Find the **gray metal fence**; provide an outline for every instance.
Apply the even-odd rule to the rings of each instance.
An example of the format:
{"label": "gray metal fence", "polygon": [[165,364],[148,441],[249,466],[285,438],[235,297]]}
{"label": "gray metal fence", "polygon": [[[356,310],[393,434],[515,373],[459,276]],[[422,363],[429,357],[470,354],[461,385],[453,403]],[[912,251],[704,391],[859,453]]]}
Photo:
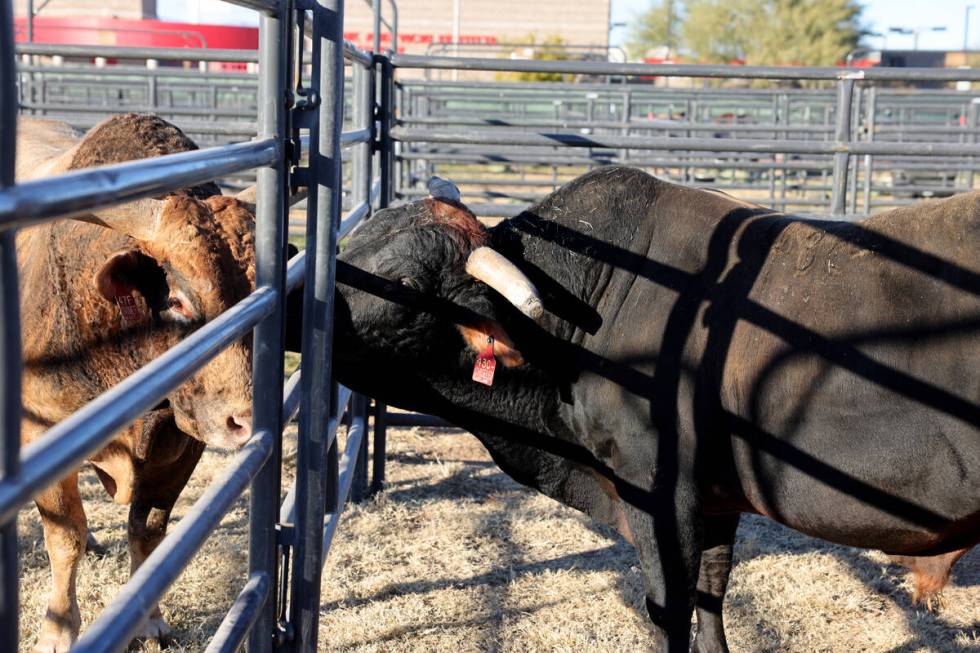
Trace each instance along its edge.
{"label": "gray metal fence", "polygon": [[[941,196],[973,189],[977,161],[973,156],[936,146],[977,143],[977,91],[878,86],[883,81],[928,79],[930,71],[874,71],[678,66],[645,67],[634,65],[539,66],[540,62],[456,60],[467,69],[498,74],[568,70],[600,72],[649,71],[665,77],[685,77],[681,85],[663,88],[640,84],[519,83],[505,80],[452,82],[405,78],[398,83],[398,132],[406,137],[398,150],[397,197],[411,198],[425,192],[423,183],[433,174],[454,175],[481,215],[509,216],[589,167],[617,162],[644,167],[658,175],[685,184],[726,190],[777,208],[817,212],[846,196],[845,212],[856,214],[908,203],[918,197]],[[840,160],[834,143],[854,143],[845,178],[834,178]],[[437,60],[397,56],[394,63],[429,70]],[[884,144],[915,143],[921,148],[887,148]],[[937,78],[952,80],[951,71],[931,71]],[[801,78],[820,88],[792,87]],[[850,86],[844,109],[839,89]],[[443,57],[437,67],[451,68],[453,60]],[[766,88],[745,87],[765,79]],[[465,129],[466,140],[451,135]]]}
{"label": "gray metal fence", "polygon": [[[76,651],[112,651],[124,649],[146,616],[242,492],[250,486],[249,577],[208,647],[208,651],[235,651],[247,637],[249,651],[316,650],[320,569],[358,468],[365,485],[368,401],[336,386],[331,379],[332,312],[336,245],[339,239],[390,197],[390,174],[375,180],[374,169],[387,170],[386,147],[378,147],[382,160],[375,163],[371,145],[377,134],[373,92],[384,63],[342,42],[343,0],[318,0],[304,8],[284,0],[236,0],[261,12],[255,140],[14,184],[15,124],[18,111],[11,3],[0,3],[0,304],[0,570],[0,651],[18,650],[18,569],[15,518],[21,506],[106,444],[118,430],[149,409],[229,344],[253,330],[253,436],[72,648]],[[17,268],[13,241],[16,229],[118,203],[161,194],[257,167],[256,244],[256,291],[169,351],[20,450],[21,390],[22,371]],[[302,371],[283,384],[283,316],[286,292],[303,284],[305,315],[323,314],[304,323]],[[285,241],[291,188],[307,187],[307,249],[286,264]],[[315,462],[298,466],[296,484],[280,506],[282,427],[299,410],[299,460]],[[342,217],[341,148],[350,148],[354,179],[351,211]],[[355,128],[342,132],[345,57],[352,68],[355,91],[348,117]],[[313,39],[312,59],[306,67],[296,40],[299,26]],[[337,428],[349,403],[350,424],[343,455],[338,451]],[[383,428],[375,451],[383,454]],[[383,472],[383,458],[376,458],[375,469]],[[303,144],[309,143],[310,156],[302,156]],[[309,70],[308,80],[294,72]]]}
{"label": "gray metal fence", "polygon": [[[501,80],[452,82],[404,77],[397,85],[398,126],[424,130],[439,127],[508,128],[521,131],[560,131],[595,137],[680,139],[744,140],[833,142],[836,138],[837,94],[831,80],[810,79],[818,88],[797,88],[783,80],[767,80],[768,88],[746,87],[746,80],[688,78],[685,85],[663,88],[635,81],[628,83],[532,83]],[[552,145],[524,145],[415,142],[401,144],[396,163],[396,196],[410,198],[426,193],[425,180],[442,170],[449,174],[474,164],[496,165],[504,174],[462,174],[468,197],[489,215],[508,215],[591,166],[626,162],[682,183],[737,192],[778,209],[812,211],[828,205],[832,196],[835,155],[827,153],[760,152],[592,147],[564,153]],[[83,65],[77,47],[22,43],[19,88],[22,112],[63,118],[80,127],[88,127],[106,115],[123,110],[148,110],[167,117],[201,143],[224,143],[255,134],[254,112],[258,86],[254,73],[174,68],[160,63],[185,60],[188,51],[145,48],[98,49],[94,52],[128,64],[106,67]],[[977,111],[980,92],[948,89],[912,89],[855,81],[849,139],[869,142],[976,143],[980,134]],[[941,196],[972,189],[978,162],[970,155],[938,159],[916,155],[866,155],[851,163],[847,183],[848,213],[862,213],[907,203],[918,197]],[[208,59],[226,58],[241,66],[255,61],[254,52],[209,51]],[[246,174],[222,182],[232,188],[252,183]],[[732,67],[732,76],[742,76],[744,68]]]}

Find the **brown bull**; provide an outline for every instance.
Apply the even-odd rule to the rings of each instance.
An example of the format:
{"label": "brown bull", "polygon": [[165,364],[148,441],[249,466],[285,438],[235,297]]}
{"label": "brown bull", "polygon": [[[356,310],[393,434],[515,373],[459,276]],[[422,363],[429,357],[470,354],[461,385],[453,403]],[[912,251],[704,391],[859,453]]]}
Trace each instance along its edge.
{"label": "brown bull", "polygon": [[[157,199],[144,200],[73,220],[55,222],[21,231],[17,238],[24,345],[23,442],[30,441],[173,346],[192,331],[248,295],[254,285],[253,215],[248,205],[222,195],[214,184],[206,184]],[[162,539],[172,507],[207,444],[241,446],[251,435],[251,342],[247,339],[228,348],[167,397],[168,401],[121,432],[90,460],[116,503],[130,503],[129,535],[132,570],[136,569]],[[107,119],[81,138],[65,124],[21,118],[18,127],[17,177],[22,181],[79,169],[195,149],[194,143],[175,127],[154,116],[130,114]],[[52,569],[53,587],[35,653],[66,652],[79,634],[80,622],[75,583],[78,564],[86,548],[87,523],[77,488],[77,470],[36,497]],[[170,630],[156,607],[143,631],[144,637],[163,638]]]}

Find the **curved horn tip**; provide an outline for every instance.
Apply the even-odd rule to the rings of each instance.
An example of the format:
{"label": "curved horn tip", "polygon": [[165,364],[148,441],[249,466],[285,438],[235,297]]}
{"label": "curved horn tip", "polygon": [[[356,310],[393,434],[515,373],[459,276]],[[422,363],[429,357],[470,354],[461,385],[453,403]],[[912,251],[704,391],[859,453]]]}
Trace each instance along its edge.
{"label": "curved horn tip", "polygon": [[460,191],[452,181],[436,176],[431,176],[427,183],[427,187],[432,197],[459,202],[461,199]]}
{"label": "curved horn tip", "polygon": [[531,295],[518,309],[525,315],[536,322],[540,321],[544,314],[544,308],[541,300],[537,297]]}

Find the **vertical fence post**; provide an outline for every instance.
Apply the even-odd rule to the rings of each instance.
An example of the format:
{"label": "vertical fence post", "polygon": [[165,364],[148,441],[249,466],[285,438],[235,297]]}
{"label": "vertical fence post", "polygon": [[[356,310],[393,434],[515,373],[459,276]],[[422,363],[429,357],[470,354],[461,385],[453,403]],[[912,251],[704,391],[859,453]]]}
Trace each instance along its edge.
{"label": "vertical fence post", "polygon": [[[850,142],[851,117],[854,83],[854,79],[842,79],[838,81],[837,92],[835,142],[839,144]],[[844,215],[846,203],[849,154],[845,152],[839,152],[834,154],[834,163],[830,211],[833,216]]]}
{"label": "vertical fence post", "polygon": [[[367,432],[362,432],[361,439],[354,467],[350,493],[350,500],[356,503],[364,500],[367,496],[368,444]],[[365,430],[367,425],[368,398],[362,395],[354,394],[351,399],[350,415],[352,424],[356,423],[359,418],[364,420]]]}
{"label": "vertical fence post", "polygon": [[[393,143],[390,132],[394,116],[394,72],[389,57],[375,55],[375,62],[380,71],[380,113],[378,141],[380,180],[381,184],[379,208],[386,208],[394,198],[394,179],[395,167]],[[375,494],[383,489],[386,451],[387,407],[383,402],[375,401],[374,424],[374,447],[370,493]]]}
{"label": "vertical fence post", "polygon": [[336,229],[341,209],[341,168],[340,137],[343,109],[343,0],[317,0],[313,7],[312,71],[311,87],[321,99],[317,117],[311,126],[309,160],[310,188],[307,207],[307,265],[304,291],[303,370],[301,377],[301,406],[297,457],[295,551],[291,585],[290,620],[294,627],[294,638],[287,648],[291,651],[311,652],[316,650],[319,605],[325,490],[324,465],[328,442],[328,417],[331,412],[331,358],[335,281]]}
{"label": "vertical fence post", "polygon": [[374,406],[374,446],[370,490],[371,496],[383,490],[385,478],[386,438],[387,420],[387,406],[383,403],[376,400]]}
{"label": "vertical fence post", "polygon": [[[352,105],[353,121],[355,129],[371,128],[374,122],[373,111],[373,79],[370,68],[363,67],[358,63],[352,66],[352,90],[353,94]],[[371,141],[355,144],[352,149],[351,165],[352,175],[352,205],[370,201],[371,175]]]}
{"label": "vertical fence post", "polygon": [[[857,213],[858,179],[858,172],[859,166],[855,160],[854,165],[849,165],[849,173],[850,181],[847,187],[850,189],[849,200],[849,211],[852,215]],[[859,126],[861,122],[861,113],[862,105],[866,96],[867,87],[858,86],[856,90],[857,100],[852,102],[851,119],[851,124]],[[858,135],[856,139],[860,139]]]}
{"label": "vertical fence post", "polygon": [[[967,110],[967,121],[965,126],[968,133],[966,143],[977,143],[976,133],[978,122],[978,106],[976,101],[971,101]],[[968,166],[966,177],[966,187],[968,191],[972,191],[974,186],[974,178],[975,174],[974,167],[976,160],[972,155],[968,160]]]}
{"label": "vertical fence post", "polygon": [[[364,67],[357,63],[352,68],[353,81],[352,90],[354,95],[352,105],[353,121],[355,129],[371,128],[373,123],[373,79],[370,67]],[[352,205],[357,206],[364,202],[370,204],[371,177],[372,165],[370,140],[354,145],[352,155]],[[363,500],[367,493],[367,467],[368,439],[365,434],[361,439],[361,445],[356,462],[351,488],[351,501],[358,502]],[[367,399],[355,394],[352,398],[351,409],[352,418],[357,414],[356,407],[361,407]]]}
{"label": "vertical fence post", "polygon": [[[10,478],[18,473],[21,414],[21,349],[18,283],[14,231],[0,233],[0,347],[0,479]],[[11,3],[3,2],[0,6],[0,190],[14,184],[15,164],[17,96],[15,88],[15,61],[12,10]],[[18,621],[19,577],[17,547],[16,518],[0,526],[0,651],[18,651]]]}
{"label": "vertical fence post", "polygon": [[[257,170],[256,223],[256,287],[273,286],[279,291],[276,311],[256,325],[254,332],[253,365],[253,431],[266,430],[280,434],[275,440],[272,453],[262,469],[251,483],[250,498],[249,574],[265,573],[271,583],[265,604],[249,634],[248,653],[269,653],[272,649],[277,616],[277,517],[280,492],[284,332],[285,244],[288,219],[286,157],[285,150],[274,165]],[[283,143],[287,133],[286,90],[289,86],[289,65],[290,39],[293,34],[290,3],[282,2],[276,16],[262,15],[260,21],[258,113],[259,138],[275,137]]]}
{"label": "vertical fence post", "polygon": [[[871,86],[868,90],[867,96],[866,117],[866,140],[870,142],[875,140],[876,119],[877,105],[877,86]],[[865,154],[864,161],[863,197],[864,213],[871,214],[873,163],[873,157],[869,154]]]}

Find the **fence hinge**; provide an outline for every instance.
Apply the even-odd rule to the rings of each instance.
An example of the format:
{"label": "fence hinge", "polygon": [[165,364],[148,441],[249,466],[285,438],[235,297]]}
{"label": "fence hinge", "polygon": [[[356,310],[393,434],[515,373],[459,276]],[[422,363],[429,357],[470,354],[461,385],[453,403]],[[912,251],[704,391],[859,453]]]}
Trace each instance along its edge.
{"label": "fence hinge", "polygon": [[291,113],[292,124],[294,128],[303,129],[311,129],[316,115],[316,110],[320,104],[320,97],[314,89],[304,88],[299,88],[296,93],[301,97],[296,101]]}
{"label": "fence hinge", "polygon": [[277,545],[284,547],[291,547],[294,545],[295,535],[295,530],[294,525],[280,523],[276,525],[277,539]]}
{"label": "fence hinge", "polygon": [[273,635],[273,648],[279,649],[294,641],[295,638],[293,625],[287,621],[283,620],[279,620],[275,628]]}
{"label": "fence hinge", "polygon": [[290,177],[290,182],[292,187],[304,187],[308,188],[310,186],[311,178],[309,167],[294,167],[291,172]]}

